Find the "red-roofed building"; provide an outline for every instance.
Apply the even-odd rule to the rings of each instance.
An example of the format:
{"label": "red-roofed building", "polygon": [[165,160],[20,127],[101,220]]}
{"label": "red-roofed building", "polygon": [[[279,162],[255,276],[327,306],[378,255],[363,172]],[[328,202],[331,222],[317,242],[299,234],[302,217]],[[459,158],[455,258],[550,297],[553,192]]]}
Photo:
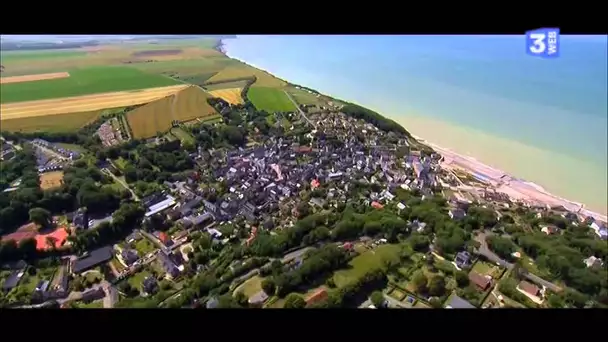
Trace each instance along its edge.
{"label": "red-roofed building", "polygon": [[303,153],[307,153],[312,151],[312,147],[308,146],[300,146],[294,149],[296,152]]}
{"label": "red-roofed building", "polygon": [[47,234],[39,234],[35,236],[37,250],[44,250],[51,249],[47,241],[49,237],[53,238],[55,248],[60,248],[64,244],[67,239],[69,235],[66,229],[62,227],[63,228],[59,228],[52,232]]}
{"label": "red-roofed building", "polygon": [[348,242],[344,243],[341,247],[347,250],[351,250],[353,247],[352,243]]}
{"label": "red-roofed building", "polygon": [[314,189],[318,188],[320,185],[320,183],[317,179],[313,179],[311,182],[311,188]]}
{"label": "red-roofed building", "polygon": [[328,294],[326,290],[322,288],[316,291],[309,296],[305,300],[307,305],[312,305],[316,303],[320,302],[328,298]]}
{"label": "red-roofed building", "polygon": [[159,235],[159,239],[163,244],[167,245],[171,240],[169,236],[164,232],[161,232]]}
{"label": "red-roofed building", "polygon": [[372,207],[376,209],[382,209],[383,207],[383,205],[376,201],[373,201],[371,204]]}

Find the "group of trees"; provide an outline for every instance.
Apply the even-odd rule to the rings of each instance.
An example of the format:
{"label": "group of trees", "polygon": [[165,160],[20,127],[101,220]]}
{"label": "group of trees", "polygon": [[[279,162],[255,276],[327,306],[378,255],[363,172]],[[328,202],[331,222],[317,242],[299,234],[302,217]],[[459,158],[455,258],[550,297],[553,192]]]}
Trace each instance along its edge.
{"label": "group of trees", "polygon": [[[349,259],[348,253],[345,250],[334,245],[327,245],[316,251],[302,262],[302,265],[298,268],[289,272],[276,275],[264,281],[265,282],[264,289],[269,290],[276,289],[276,295],[282,297],[296,290],[300,286],[304,284],[310,284],[323,275],[345,266]],[[271,295],[275,294],[275,291],[271,291],[267,294]]]}
{"label": "group of trees", "polygon": [[393,132],[402,134],[408,137],[411,137],[411,134],[404,128],[396,122],[381,115],[380,114],[366,108],[353,104],[349,103],[340,110],[347,115],[359,119],[361,119],[371,124],[384,131],[389,132]]}

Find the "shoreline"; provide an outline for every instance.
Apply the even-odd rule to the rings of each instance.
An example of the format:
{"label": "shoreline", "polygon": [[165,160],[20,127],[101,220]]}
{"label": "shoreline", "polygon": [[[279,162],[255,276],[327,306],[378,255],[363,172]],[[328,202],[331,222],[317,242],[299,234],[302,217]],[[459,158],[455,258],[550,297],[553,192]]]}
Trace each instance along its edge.
{"label": "shoreline", "polygon": [[[511,197],[529,202],[543,203],[552,206],[562,206],[570,211],[586,216],[590,216],[596,219],[604,222],[608,221],[608,217],[605,214],[586,209],[584,203],[580,203],[566,199],[551,193],[542,186],[533,182],[526,181],[488,164],[473,157],[456,151],[450,148],[442,147],[427,140],[423,137],[412,134],[415,139],[431,147],[441,154],[450,158],[457,159],[464,162],[461,168],[471,173],[485,174],[488,171],[496,175],[501,175],[497,178],[507,177],[507,181],[495,190],[505,192]],[[374,111],[387,118],[392,120],[410,132],[407,128],[407,126],[402,124],[399,119],[378,111],[371,107],[348,100],[343,100],[329,93],[311,87],[322,94],[339,101],[354,103]],[[229,54],[229,50],[223,53],[228,57],[267,73],[288,83],[290,82],[274,74],[268,70],[236,57]],[[499,184],[498,178],[494,180]]]}

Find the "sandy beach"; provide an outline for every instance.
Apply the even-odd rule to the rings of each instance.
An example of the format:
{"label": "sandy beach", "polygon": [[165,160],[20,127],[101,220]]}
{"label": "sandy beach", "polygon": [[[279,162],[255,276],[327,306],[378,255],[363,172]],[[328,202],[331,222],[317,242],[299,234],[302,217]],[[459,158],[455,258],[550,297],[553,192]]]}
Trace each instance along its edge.
{"label": "sandy beach", "polygon": [[[540,203],[552,206],[562,206],[571,211],[580,213],[586,216],[592,216],[602,221],[606,222],[606,206],[601,204],[601,192],[606,196],[605,185],[601,188],[589,189],[575,189],[578,187],[593,186],[597,187],[602,185],[577,182],[574,188],[562,187],[562,193],[555,191],[548,184],[555,179],[554,184],[568,183],[573,175],[568,175],[561,180],[547,171],[543,177],[543,169],[535,170],[533,165],[538,165],[539,159],[544,160],[548,169],[556,168],[555,163],[578,162],[580,166],[580,161],[564,160],[563,156],[547,156],[547,152],[515,142],[505,141],[492,137],[484,136],[465,128],[454,126],[431,119],[409,116],[395,119],[419,139],[433,148],[444,156],[446,168],[456,167],[486,178],[499,191],[507,194],[513,198],[532,203]],[[563,192],[569,192],[580,198],[583,191],[594,191],[599,194],[599,201],[590,202],[577,200],[570,200],[575,196],[564,196]],[[456,149],[463,150],[468,153],[457,153]],[[513,175],[524,176],[526,180],[519,178]],[[512,171],[519,169],[525,172]],[[523,162],[524,166],[519,167]]]}

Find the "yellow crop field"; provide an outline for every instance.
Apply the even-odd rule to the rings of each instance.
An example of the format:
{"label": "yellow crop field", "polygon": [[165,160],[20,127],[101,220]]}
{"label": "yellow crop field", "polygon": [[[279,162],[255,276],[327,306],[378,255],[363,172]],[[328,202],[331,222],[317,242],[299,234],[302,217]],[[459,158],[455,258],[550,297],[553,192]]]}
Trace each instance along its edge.
{"label": "yellow crop field", "polygon": [[147,138],[155,136],[159,132],[164,132],[170,129],[173,121],[175,120],[183,122],[192,120],[201,117],[215,115],[218,113],[207,102],[209,95],[198,87],[192,86],[188,86],[187,88],[179,92],[164,98],[149,103],[127,113],[127,119],[133,133],[133,138]]}
{"label": "yellow crop field", "polygon": [[263,71],[243,64],[244,65],[240,65],[227,67],[208,79],[206,83],[218,82],[239,79],[255,76],[257,79],[255,83],[256,86],[278,88],[286,86],[286,82],[275,77],[270,74]]}
{"label": "yellow crop field", "polygon": [[241,104],[244,102],[241,96],[241,91],[242,93],[243,88],[231,88],[227,89],[222,89],[214,90],[209,92],[212,96],[220,98],[226,101],[231,104]]}
{"label": "yellow crop field", "polygon": [[159,132],[170,130],[172,121],[171,112],[173,101],[173,95],[152,102],[142,106],[126,114],[128,122],[134,138],[148,138],[154,136]]}
{"label": "yellow crop field", "polygon": [[8,120],[2,120],[0,126],[2,130],[17,132],[17,131],[26,132],[34,132],[38,131],[51,132],[73,132],[92,122],[102,115],[105,110],[94,110],[96,111],[70,113],[53,115],[52,117],[46,117],[34,116],[19,118]]}
{"label": "yellow crop field", "polygon": [[179,92],[175,96],[173,111],[173,120],[177,120],[181,122],[184,122],[199,118],[218,114],[215,110],[207,101],[211,96],[203,90],[195,86],[191,86]]}
{"label": "yellow crop field", "polygon": [[0,119],[4,125],[4,121],[29,117],[47,116],[78,112],[85,112],[110,108],[114,108],[132,106],[147,103],[155,100],[175,93],[185,88],[189,85],[178,85],[174,86],[162,87],[138,90],[115,92],[45,100],[17,102],[0,105]]}

